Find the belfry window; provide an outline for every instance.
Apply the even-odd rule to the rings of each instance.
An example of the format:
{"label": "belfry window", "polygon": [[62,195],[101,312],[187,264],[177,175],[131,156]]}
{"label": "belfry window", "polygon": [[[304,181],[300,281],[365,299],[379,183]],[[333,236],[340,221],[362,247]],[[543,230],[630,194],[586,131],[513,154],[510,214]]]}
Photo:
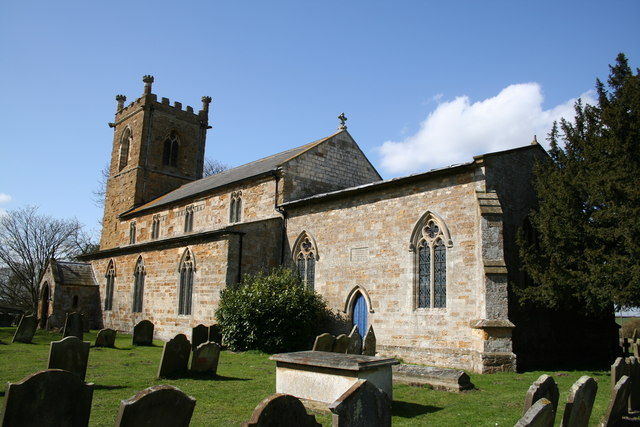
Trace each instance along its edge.
{"label": "belfry window", "polygon": [[192,307],[193,280],[194,274],[194,263],[192,255],[187,248],[184,255],[179,268],[180,276],[179,290],[178,313],[180,315],[190,315]]}
{"label": "belfry window", "polygon": [[130,147],[131,141],[131,130],[127,127],[124,131],[122,137],[121,136],[120,149],[119,156],[118,171],[120,171],[128,164]]}
{"label": "belfry window", "polygon": [[193,229],[193,220],[194,210],[192,205],[185,207],[185,213],[184,218],[185,216],[184,225],[184,232],[191,232]]}
{"label": "belfry window", "polygon": [[136,225],[135,221],[134,221],[130,223],[129,234],[129,244],[135,244],[136,242]]}
{"label": "belfry window", "polygon": [[132,312],[136,313],[138,312],[142,312],[143,302],[144,289],[145,271],[144,264],[142,258],[143,257],[139,257],[136,263],[134,274],[134,282],[133,297]]}
{"label": "belfry window", "polygon": [[111,311],[112,309],[114,288],[115,274],[115,267],[112,259],[109,263],[105,277],[106,279],[105,293],[104,308],[105,311]]}
{"label": "belfry window", "polygon": [[299,277],[308,289],[313,290],[315,289],[315,277],[316,261],[318,260],[317,249],[313,237],[304,231],[298,238],[294,246],[294,262],[296,266]]}
{"label": "belfry window", "polygon": [[151,239],[154,240],[158,239],[159,237],[160,220],[160,216],[158,215],[154,215],[152,219],[151,235]]}
{"label": "belfry window", "polygon": [[229,223],[236,223],[241,221],[242,207],[242,191],[232,192],[230,199]]}
{"label": "belfry window", "polygon": [[164,165],[173,166],[177,166],[178,159],[179,141],[178,136],[173,132],[164,140],[163,156],[162,160]]}
{"label": "belfry window", "polygon": [[446,308],[447,282],[447,248],[452,246],[448,230],[439,218],[433,214],[429,213],[422,217],[414,229],[412,237],[411,249],[415,254],[416,276],[416,292],[417,308]]}

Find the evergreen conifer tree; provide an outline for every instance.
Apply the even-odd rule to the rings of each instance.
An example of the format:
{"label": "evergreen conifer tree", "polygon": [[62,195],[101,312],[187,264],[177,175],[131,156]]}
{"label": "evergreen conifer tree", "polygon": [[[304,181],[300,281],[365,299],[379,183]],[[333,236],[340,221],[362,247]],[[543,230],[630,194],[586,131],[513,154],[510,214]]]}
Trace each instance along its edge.
{"label": "evergreen conifer tree", "polygon": [[525,270],[533,280],[533,285],[519,291],[522,302],[531,301],[549,308],[573,309],[584,314],[604,313],[615,307],[640,306],[640,75],[638,69],[633,73],[624,54],[619,54],[614,65],[610,66],[610,74],[606,86],[598,79],[596,85],[598,101],[596,106],[576,102],[573,123],[564,119],[554,125],[549,135],[551,160],[537,166],[536,173],[536,189],[540,201],[539,206],[530,216],[533,233],[523,233],[520,237],[521,254]]}

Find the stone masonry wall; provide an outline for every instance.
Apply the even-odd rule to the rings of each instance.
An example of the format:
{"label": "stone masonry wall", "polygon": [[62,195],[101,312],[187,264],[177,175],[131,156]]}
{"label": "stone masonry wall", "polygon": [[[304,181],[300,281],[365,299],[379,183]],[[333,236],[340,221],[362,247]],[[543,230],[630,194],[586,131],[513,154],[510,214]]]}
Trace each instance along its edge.
{"label": "stone masonry wall", "polygon": [[[484,331],[470,326],[485,316],[484,271],[481,257],[479,219],[476,190],[485,191],[482,170],[468,170],[435,179],[431,175],[421,182],[409,181],[404,185],[384,186],[366,193],[356,193],[322,203],[290,206],[287,233],[290,247],[303,230],[314,236],[320,258],[316,265],[316,290],[326,298],[331,307],[349,318],[351,307],[345,306],[351,291],[357,286],[366,290],[372,303],[369,321],[376,333],[379,351],[382,355],[401,357],[404,361],[476,370],[478,355],[486,352]],[[440,216],[450,231],[453,246],[447,249],[447,308],[416,308],[415,253],[409,251],[410,238],[416,222],[428,211]]]}
{"label": "stone masonry wall", "polygon": [[286,163],[284,167],[284,201],[294,200],[317,194],[356,186],[382,180],[378,174],[348,133],[344,131],[319,144]]}

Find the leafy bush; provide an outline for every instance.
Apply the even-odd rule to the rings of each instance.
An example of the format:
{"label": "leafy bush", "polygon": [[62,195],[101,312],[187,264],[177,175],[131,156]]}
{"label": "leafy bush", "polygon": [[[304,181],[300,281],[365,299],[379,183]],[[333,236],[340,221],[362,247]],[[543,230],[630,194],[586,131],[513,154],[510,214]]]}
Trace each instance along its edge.
{"label": "leafy bush", "polygon": [[294,270],[283,268],[278,268],[268,275],[245,276],[241,284],[235,287],[222,290],[219,309],[215,312],[218,322],[222,329],[223,341],[230,349],[238,351],[255,349],[270,353],[285,351],[305,350],[309,348],[318,331],[318,326],[324,323],[324,318],[327,312],[326,303],[320,295],[304,287]]}

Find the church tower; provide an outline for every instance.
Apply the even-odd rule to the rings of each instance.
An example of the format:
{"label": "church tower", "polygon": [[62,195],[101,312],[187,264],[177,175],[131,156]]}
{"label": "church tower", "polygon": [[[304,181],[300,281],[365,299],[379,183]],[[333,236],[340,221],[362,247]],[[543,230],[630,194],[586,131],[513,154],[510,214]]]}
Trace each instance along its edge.
{"label": "church tower", "polygon": [[169,99],[163,97],[159,103],[156,95],[152,93],[153,76],[143,76],[144,94],[129,105],[125,106],[126,96],[116,95],[117,104],[115,122],[109,124],[114,130],[114,135],[109,173],[109,177],[107,181],[102,234],[100,246],[102,250],[112,248],[122,244],[126,225],[121,223],[119,216],[189,182],[202,178],[206,135],[211,97],[202,97],[202,109],[195,114],[192,107],[188,106],[183,110],[179,101],[170,106]]}

